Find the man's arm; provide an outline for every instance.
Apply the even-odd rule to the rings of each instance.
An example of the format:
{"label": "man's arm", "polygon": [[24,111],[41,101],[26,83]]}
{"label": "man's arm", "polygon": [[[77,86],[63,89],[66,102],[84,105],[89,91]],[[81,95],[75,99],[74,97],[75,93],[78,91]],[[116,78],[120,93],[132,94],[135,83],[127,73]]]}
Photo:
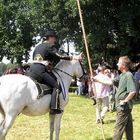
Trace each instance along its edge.
{"label": "man's arm", "polygon": [[102,84],[111,85],[113,85],[113,83],[111,79],[112,78],[99,79],[95,77],[96,78],[92,78],[94,82],[98,82]]}
{"label": "man's arm", "polygon": [[136,93],[136,91],[131,91],[125,99],[120,101],[120,105],[124,105],[125,104],[131,100],[132,100]]}

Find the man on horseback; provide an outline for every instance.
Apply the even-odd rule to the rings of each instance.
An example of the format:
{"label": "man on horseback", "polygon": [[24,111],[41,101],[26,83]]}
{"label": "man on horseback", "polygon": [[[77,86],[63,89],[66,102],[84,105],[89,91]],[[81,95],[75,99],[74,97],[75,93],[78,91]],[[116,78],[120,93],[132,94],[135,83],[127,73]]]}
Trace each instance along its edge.
{"label": "man on horseback", "polygon": [[76,59],[74,60],[79,60],[81,59],[81,55],[73,56],[63,56],[60,54],[59,53],[56,47],[57,37],[57,35],[55,31],[54,30],[50,30],[49,32],[48,30],[43,38],[43,43],[37,46],[34,51],[33,55],[33,59],[34,61],[30,68],[28,75],[29,76],[36,80],[40,83],[48,85],[52,87],[53,89],[52,95],[51,98],[50,113],[53,114],[58,114],[62,112],[62,111],[58,105],[58,98],[57,100],[59,89],[59,85],[57,81],[52,73],[49,68],[54,64],[59,63],[57,62],[61,59],[67,60],[71,60]]}

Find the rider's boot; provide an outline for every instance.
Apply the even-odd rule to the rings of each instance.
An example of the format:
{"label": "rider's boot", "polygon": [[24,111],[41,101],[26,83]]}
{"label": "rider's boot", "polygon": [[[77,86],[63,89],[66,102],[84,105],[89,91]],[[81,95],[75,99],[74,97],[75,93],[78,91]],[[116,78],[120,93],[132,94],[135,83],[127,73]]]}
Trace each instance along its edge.
{"label": "rider's boot", "polygon": [[59,89],[55,88],[54,87],[51,98],[50,110],[51,108],[50,113],[51,114],[59,114],[63,112],[64,111],[60,109],[59,100]]}

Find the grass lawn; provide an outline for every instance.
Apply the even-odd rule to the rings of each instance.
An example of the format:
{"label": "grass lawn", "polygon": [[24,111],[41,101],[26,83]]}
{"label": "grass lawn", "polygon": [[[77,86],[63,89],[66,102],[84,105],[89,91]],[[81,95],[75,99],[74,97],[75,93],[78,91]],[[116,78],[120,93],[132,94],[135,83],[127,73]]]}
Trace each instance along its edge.
{"label": "grass lawn", "polygon": [[[69,103],[65,109],[65,112],[62,119],[61,127],[60,140],[102,140],[101,126],[99,123],[98,126],[95,122],[95,106],[92,105],[92,100],[83,96],[79,96],[73,95],[71,92],[70,96],[70,100]],[[25,116],[21,114],[22,115],[19,115],[15,121],[14,125],[13,125],[8,134],[6,140],[48,140],[49,138],[49,123],[48,114],[47,114],[43,116],[31,117]],[[104,131],[106,140],[111,140],[112,134],[113,134],[113,130],[115,123],[115,113],[108,112],[106,115],[105,119],[105,123],[103,126]],[[140,128],[140,101],[135,101],[134,109],[133,110],[132,115],[133,113],[134,127],[134,140],[139,140],[140,138],[140,132],[139,134]],[[125,137],[123,137],[123,140],[125,140]]]}

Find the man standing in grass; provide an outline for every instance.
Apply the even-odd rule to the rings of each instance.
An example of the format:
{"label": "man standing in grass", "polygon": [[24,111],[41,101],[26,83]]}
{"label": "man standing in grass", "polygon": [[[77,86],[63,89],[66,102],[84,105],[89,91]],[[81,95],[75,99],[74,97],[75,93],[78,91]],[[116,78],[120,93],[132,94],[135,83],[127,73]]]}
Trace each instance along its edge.
{"label": "man standing in grass", "polygon": [[131,113],[133,105],[133,98],[136,94],[136,89],[135,82],[133,76],[129,70],[130,64],[130,59],[127,57],[129,56],[124,56],[120,57],[117,66],[118,64],[118,70],[122,71],[118,79],[114,79],[114,82],[119,82],[119,84],[117,92],[115,97],[116,105],[116,113],[117,111],[116,120],[116,124],[114,130],[113,140],[121,140],[124,132],[126,132],[126,140],[133,140],[133,130],[132,115]]}

